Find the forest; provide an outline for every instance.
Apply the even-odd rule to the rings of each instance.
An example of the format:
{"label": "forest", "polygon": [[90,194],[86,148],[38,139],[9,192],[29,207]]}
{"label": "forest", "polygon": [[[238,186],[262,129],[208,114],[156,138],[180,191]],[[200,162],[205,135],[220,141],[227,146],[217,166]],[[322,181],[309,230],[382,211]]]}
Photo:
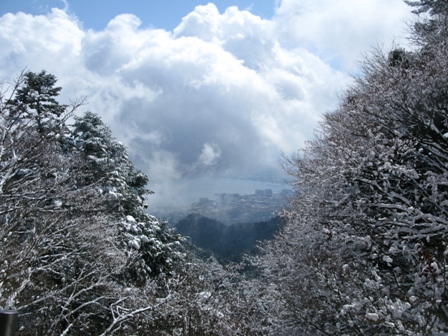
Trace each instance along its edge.
{"label": "forest", "polygon": [[44,71],[37,73],[24,71],[13,85],[1,87],[0,107],[0,309],[16,309],[20,314],[17,335],[442,335],[448,332],[448,2],[444,0],[407,1],[417,16],[411,28],[412,48],[374,49],[365,59],[362,72],[351,87],[341,96],[338,108],[323,115],[314,139],[282,163],[293,179],[295,193],[290,205],[280,214],[284,223],[273,239],[260,243],[255,254],[247,254],[241,262],[220,264],[212,255],[204,254],[162,220],[150,215],[148,177],[135,166],[128,156],[125,146],[115,139],[98,114],[82,111],[85,102],[81,99],[64,106],[57,99],[61,89],[55,76]]}

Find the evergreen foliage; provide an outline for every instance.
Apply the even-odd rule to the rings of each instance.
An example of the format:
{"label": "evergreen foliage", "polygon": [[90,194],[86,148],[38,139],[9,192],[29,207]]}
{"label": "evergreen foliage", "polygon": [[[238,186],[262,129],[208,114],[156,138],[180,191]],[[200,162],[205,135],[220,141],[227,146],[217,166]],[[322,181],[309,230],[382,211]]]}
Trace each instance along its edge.
{"label": "evergreen foliage", "polygon": [[14,98],[7,102],[8,108],[12,114],[22,118],[30,118],[37,123],[37,130],[41,133],[48,133],[50,130],[55,132],[55,128],[58,124],[57,120],[66,110],[68,106],[62,105],[56,100],[62,87],[55,87],[57,80],[54,75],[48,74],[43,70],[38,74],[31,72],[27,72],[22,75],[21,80],[23,85],[16,86]]}
{"label": "evergreen foliage", "polygon": [[70,142],[73,146],[72,153],[78,152],[87,161],[88,180],[82,182],[88,185],[95,182],[102,196],[106,198],[105,202],[110,212],[114,213],[118,218],[122,218],[118,226],[121,232],[119,237],[122,247],[136,251],[137,255],[125,273],[126,278],[140,284],[145,282],[148,274],[155,275],[165,271],[169,272],[172,261],[176,254],[172,253],[173,247],[178,244],[180,237],[171,232],[167,224],[159,221],[146,213],[145,195],[153,193],[146,188],[148,181],[147,176],[135,167],[128,157],[125,147],[114,139],[109,128],[105,126],[99,116],[91,112],[87,112],[81,117],[75,117],[75,122],[71,130]]}

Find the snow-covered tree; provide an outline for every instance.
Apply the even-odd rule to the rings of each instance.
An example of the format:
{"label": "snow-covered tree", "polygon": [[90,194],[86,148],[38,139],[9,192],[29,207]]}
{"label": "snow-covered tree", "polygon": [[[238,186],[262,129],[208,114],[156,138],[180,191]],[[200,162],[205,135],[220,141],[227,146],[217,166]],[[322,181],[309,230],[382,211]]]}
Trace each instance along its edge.
{"label": "snow-covered tree", "polygon": [[448,5],[445,0],[404,0],[407,4],[415,8],[413,12],[421,18],[413,25],[413,39],[420,45],[425,46],[437,44],[443,42],[448,36],[448,31],[446,21],[448,13]]}
{"label": "snow-covered tree", "polygon": [[[47,79],[51,78],[43,72],[37,75],[28,73],[20,77],[12,91],[12,99],[2,99],[0,103],[0,216],[0,257],[2,261],[0,276],[0,306],[17,308],[21,314],[20,322],[23,329],[18,334],[58,334],[84,330],[88,334],[92,327],[108,320],[108,301],[114,297],[111,283],[110,274],[117,273],[127,259],[116,247],[112,239],[113,231],[106,216],[97,214],[104,208],[102,199],[93,186],[81,188],[79,184],[85,162],[79,157],[62,155],[60,135],[70,111],[51,99],[51,106],[42,107],[45,100],[39,96],[53,91]],[[31,92],[37,92],[35,99],[29,99]],[[92,323],[92,316],[100,317]]]}
{"label": "snow-covered tree", "polygon": [[111,200],[116,200],[115,205],[117,210],[125,215],[139,216],[143,215],[141,209],[144,205],[144,197],[151,192],[145,188],[149,180],[146,175],[134,167],[133,163],[129,159],[125,147],[113,138],[110,129],[104,124],[99,116],[91,112],[87,112],[81,117],[75,117],[75,122],[73,126],[71,143],[75,145],[77,149],[83,153],[90,165],[90,180],[85,183],[101,180],[101,184],[102,192],[108,195]]}
{"label": "snow-covered tree", "polygon": [[433,20],[437,21],[438,31],[428,28],[427,39],[416,36],[425,43],[411,53],[397,48],[387,55],[377,52],[366,61],[363,75],[342,99],[338,110],[325,114],[315,139],[309,142],[305,149],[287,161],[287,169],[296,179],[294,185],[298,193],[292,203],[293,208],[285,213],[290,222],[279,237],[264,248],[265,256],[256,261],[265,277],[275,286],[273,292],[284,305],[284,309],[276,314],[271,328],[298,334],[423,334],[447,333],[448,329],[447,262],[448,210],[447,206],[448,164],[448,65],[446,37],[442,32],[447,26],[446,1],[420,1],[419,7],[430,15],[415,26],[428,24]]}
{"label": "snow-covered tree", "polygon": [[91,112],[87,112],[82,117],[75,117],[75,122],[72,128],[72,135],[69,142],[73,147],[71,151],[80,153],[88,163],[87,168],[89,172],[87,175],[88,179],[83,183],[90,184],[95,182],[102,194],[107,199],[106,203],[109,209],[119,220],[118,226],[121,230],[120,239],[124,247],[134,252],[135,257],[128,269],[126,277],[137,283],[143,284],[149,275],[156,275],[162,272],[168,272],[172,267],[173,259],[181,258],[182,254],[174,253],[180,245],[180,236],[176,235],[166,222],[160,221],[146,213],[145,197],[152,192],[147,189],[148,178],[144,173],[137,169],[129,159],[125,146],[113,138],[110,129],[104,124],[99,116]]}
{"label": "snow-covered tree", "polygon": [[[79,104],[71,107],[59,105],[56,98],[60,88],[54,88],[54,76],[42,72],[38,74],[27,73],[19,78],[15,86],[10,89],[10,98],[1,97],[0,106],[0,240],[0,307],[19,309],[21,328],[17,335],[82,335],[121,331],[123,335],[133,334],[138,328],[132,321],[137,316],[156,307],[152,303],[164,295],[162,284],[169,280],[156,280],[156,276],[168,279],[176,264],[183,256],[179,248],[179,237],[175,235],[161,222],[144,212],[146,176],[137,170],[127,156],[125,148],[111,137],[110,133],[97,116],[88,113],[84,125],[91,119],[90,128],[84,132],[80,130],[83,120],[78,118],[74,133],[70,133],[66,121]],[[152,298],[142,299],[149,290],[152,294]]]}
{"label": "snow-covered tree", "polygon": [[65,113],[68,106],[59,104],[56,98],[59,94],[62,88],[55,86],[57,80],[55,76],[51,74],[47,74],[44,70],[39,73],[27,72],[22,75],[23,85],[20,85],[15,88],[14,97],[7,102],[8,108],[11,114],[21,118],[30,118],[37,123],[37,130],[41,133],[47,133],[51,130],[53,132],[57,130],[55,126],[62,125],[57,121],[60,116]]}

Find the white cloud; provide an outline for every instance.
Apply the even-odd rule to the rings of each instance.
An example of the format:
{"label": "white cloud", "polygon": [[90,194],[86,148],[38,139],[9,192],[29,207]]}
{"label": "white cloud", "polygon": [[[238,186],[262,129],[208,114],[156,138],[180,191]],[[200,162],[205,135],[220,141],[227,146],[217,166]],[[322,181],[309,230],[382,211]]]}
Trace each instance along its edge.
{"label": "white cloud", "polygon": [[0,19],[1,23],[0,32],[0,57],[2,61],[2,66],[0,66],[0,73],[3,78],[8,78],[13,73],[18,73],[26,66],[53,71],[64,72],[79,66],[79,54],[81,50],[81,43],[84,33],[79,27],[76,21],[73,21],[64,11],[57,9],[53,9],[47,16],[33,16],[20,12],[16,15],[10,14],[6,14]]}
{"label": "white cloud", "polygon": [[364,0],[360,1],[350,0],[282,0],[274,18],[279,34],[279,39],[286,44],[298,45],[314,52],[324,59],[336,65],[353,70],[357,62],[361,59],[363,54],[375,47],[384,44],[390,45],[394,43],[406,45],[407,41],[404,37],[407,32],[406,22],[411,19],[410,8],[401,0]]}
{"label": "white cloud", "polygon": [[181,197],[183,189],[187,194],[194,187],[188,180],[204,174],[216,176],[247,174],[266,167],[277,167],[281,151],[288,154],[300,148],[313,134],[313,130],[322,113],[334,108],[341,90],[352,80],[335,63],[350,69],[356,57],[376,42],[401,34],[404,26],[401,22],[409,10],[401,5],[401,0],[342,0],[337,2],[328,0],[282,0],[273,20],[263,20],[249,12],[230,7],[221,14],[213,4],[198,7],[184,18],[173,32],[142,27],[139,18],[126,13],[112,19],[103,31],[84,30],[76,19],[57,9],[44,16],[32,16],[21,13],[4,15],[0,20],[0,76],[10,81],[25,67],[32,71],[46,70],[59,78],[64,101],[85,95],[89,103],[84,109],[101,114],[105,122],[110,125],[116,137],[127,145],[139,167],[149,175],[152,189],[156,191],[153,202],[173,201],[173,193]]}
{"label": "white cloud", "polygon": [[203,146],[201,153],[199,156],[198,161],[202,164],[206,166],[212,166],[216,164],[221,155],[221,151],[218,145],[217,145],[213,143],[205,143]]}

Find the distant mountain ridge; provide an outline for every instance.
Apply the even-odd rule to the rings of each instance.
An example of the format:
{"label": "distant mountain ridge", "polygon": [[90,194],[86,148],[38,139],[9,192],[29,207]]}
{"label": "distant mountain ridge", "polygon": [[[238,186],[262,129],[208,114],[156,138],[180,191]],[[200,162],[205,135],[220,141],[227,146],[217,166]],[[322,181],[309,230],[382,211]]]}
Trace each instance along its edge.
{"label": "distant mountain ridge", "polygon": [[241,261],[242,254],[253,252],[258,241],[267,240],[272,239],[283,225],[283,220],[277,216],[268,221],[227,225],[217,220],[209,218],[199,214],[195,213],[187,216],[178,222],[175,226],[178,233],[190,237],[192,243],[198,247],[213,253],[220,262],[228,262],[232,261],[236,262]]}

